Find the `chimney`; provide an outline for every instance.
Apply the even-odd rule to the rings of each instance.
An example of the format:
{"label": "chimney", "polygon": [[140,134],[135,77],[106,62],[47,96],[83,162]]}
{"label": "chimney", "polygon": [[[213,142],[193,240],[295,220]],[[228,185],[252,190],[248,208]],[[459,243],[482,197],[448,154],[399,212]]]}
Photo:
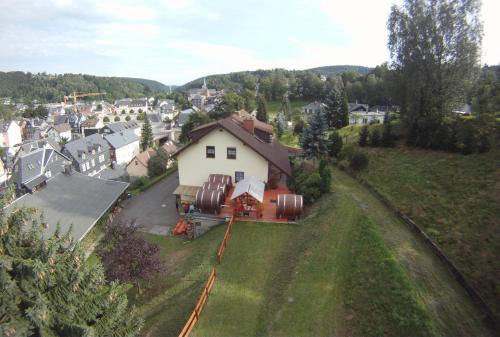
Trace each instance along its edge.
{"label": "chimney", "polygon": [[254,120],[251,118],[245,118],[243,122],[243,126],[249,133],[254,134]]}

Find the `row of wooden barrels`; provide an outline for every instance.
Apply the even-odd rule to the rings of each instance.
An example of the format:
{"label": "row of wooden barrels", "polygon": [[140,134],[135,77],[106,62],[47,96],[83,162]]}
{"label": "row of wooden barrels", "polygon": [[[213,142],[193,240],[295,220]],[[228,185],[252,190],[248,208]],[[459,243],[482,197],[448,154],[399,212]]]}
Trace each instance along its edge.
{"label": "row of wooden barrels", "polygon": [[[208,179],[197,192],[195,198],[195,207],[203,213],[219,214],[222,206],[232,185],[232,177],[228,175],[215,174],[211,174]],[[303,199],[302,195],[288,194],[278,194],[276,202],[276,218],[299,219],[303,213]]]}
{"label": "row of wooden barrels", "polygon": [[224,201],[232,186],[232,177],[228,175],[216,174],[210,174],[207,182],[204,182],[202,186],[198,190],[195,197],[195,207],[203,213],[209,213],[218,214],[220,213],[220,209]]}

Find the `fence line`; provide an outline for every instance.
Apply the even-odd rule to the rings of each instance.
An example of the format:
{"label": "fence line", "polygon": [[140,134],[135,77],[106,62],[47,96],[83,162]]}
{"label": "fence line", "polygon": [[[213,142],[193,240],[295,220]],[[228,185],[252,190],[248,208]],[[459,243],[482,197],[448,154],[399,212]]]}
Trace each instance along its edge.
{"label": "fence line", "polygon": [[[188,337],[197,322],[207,300],[211,290],[216,278],[215,266],[214,266],[205,286],[195,307],[184,326],[179,335],[179,337]],[[222,241],[217,254],[218,262],[220,264],[222,260],[223,253],[227,245],[227,242],[232,231],[234,220],[234,215],[230,220],[227,227]]]}
{"label": "fence line", "polygon": [[231,234],[234,221],[234,216],[232,216],[229,222],[227,227],[222,241],[217,254],[218,261],[219,265],[222,261],[222,257],[226,247],[227,247],[227,243],[230,235]]}
{"label": "fence line", "polygon": [[493,327],[500,330],[500,323],[492,310],[479,293],[468,281],[466,278],[456,266],[443,251],[419,225],[407,215],[395,206],[373,186],[365,180],[359,177],[354,177],[364,186],[381,202],[395,214],[398,218],[409,226],[417,235],[420,239],[430,247],[433,252],[445,265],[457,281],[464,289],[470,297],[478,306],[481,311],[486,317],[486,321]]}
{"label": "fence line", "polygon": [[179,335],[179,337],[185,337],[189,336],[196,323],[199,319],[199,315],[200,315],[202,311],[215,281],[216,277],[215,267],[213,267],[206,284],[194,309],[184,326]]}

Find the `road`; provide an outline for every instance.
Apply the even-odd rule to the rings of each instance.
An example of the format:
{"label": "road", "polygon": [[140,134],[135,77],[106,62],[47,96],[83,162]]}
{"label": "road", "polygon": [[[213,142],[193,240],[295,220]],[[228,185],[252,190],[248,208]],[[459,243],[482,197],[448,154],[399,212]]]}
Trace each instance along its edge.
{"label": "road", "polygon": [[178,217],[175,206],[175,197],[172,193],[178,185],[178,171],[175,171],[161,181],[142,193],[129,199],[124,202],[124,208],[119,214],[115,221],[130,222],[135,220],[143,226],[142,231],[151,233],[164,235],[169,233],[172,227],[176,224]]}

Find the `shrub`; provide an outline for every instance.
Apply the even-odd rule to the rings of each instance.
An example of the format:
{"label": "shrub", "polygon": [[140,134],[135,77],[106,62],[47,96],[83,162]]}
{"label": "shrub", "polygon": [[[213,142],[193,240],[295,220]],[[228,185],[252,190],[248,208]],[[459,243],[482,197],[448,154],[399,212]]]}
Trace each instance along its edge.
{"label": "shrub", "polygon": [[[328,163],[324,162],[322,165],[323,177],[318,170],[306,163],[302,163],[299,165],[295,165],[292,176],[289,182],[289,188],[297,194],[303,195],[305,205],[306,204],[310,204],[317,200],[322,194],[330,190],[331,173],[328,167]],[[326,180],[329,180],[327,184]]]}
{"label": "shrub", "polygon": [[478,147],[478,151],[479,153],[483,153],[488,152],[491,148],[491,144],[489,138],[486,134],[485,135],[484,133],[480,135]]}
{"label": "shrub", "polygon": [[119,116],[116,116],[114,119],[115,122],[119,122],[121,120]]}
{"label": "shrub", "polygon": [[340,170],[345,171],[349,168],[349,164],[350,164],[348,160],[340,160],[337,165],[337,166]]}
{"label": "shrub", "polygon": [[376,127],[372,132],[370,138],[370,144],[372,147],[376,147],[380,146],[380,133],[378,129]]}
{"label": "shrub", "polygon": [[110,122],[110,121],[109,117],[105,116],[103,119],[103,122],[108,123],[106,122]]}
{"label": "shrub", "polygon": [[324,159],[323,158],[320,162],[318,171],[321,178],[320,187],[321,194],[322,193],[326,193],[330,192],[331,188],[331,172],[328,161]]}
{"label": "shrub", "polygon": [[142,187],[146,186],[149,180],[147,177],[138,177],[131,182],[130,185],[129,189],[132,190],[138,189]]}
{"label": "shrub", "polygon": [[144,120],[146,116],[145,117],[145,113],[141,113],[135,118],[138,120]]}
{"label": "shrub", "polygon": [[362,152],[359,152],[355,153],[350,161],[350,168],[354,171],[359,171],[365,169],[368,165],[368,157]]}
{"label": "shrub", "polygon": [[367,126],[363,126],[361,130],[360,129],[358,145],[361,147],[363,147],[367,145],[368,141],[368,134],[369,134]]}
{"label": "shrub", "polygon": [[125,121],[130,121],[131,119],[131,117],[130,116],[126,116],[125,119]]}
{"label": "shrub", "polygon": [[126,110],[124,108],[121,112],[122,115],[126,114]]}
{"label": "shrub", "polygon": [[166,172],[166,168],[168,160],[168,154],[164,151],[160,149],[156,153],[149,161],[148,164],[148,175],[150,178],[161,175],[162,174]]}

